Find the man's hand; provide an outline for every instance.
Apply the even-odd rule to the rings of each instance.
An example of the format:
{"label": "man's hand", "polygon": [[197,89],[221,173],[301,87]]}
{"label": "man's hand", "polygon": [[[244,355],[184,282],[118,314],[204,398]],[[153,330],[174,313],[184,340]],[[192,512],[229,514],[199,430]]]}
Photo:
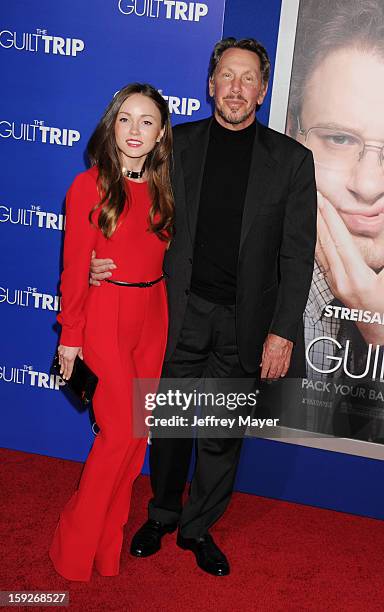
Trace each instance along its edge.
{"label": "man's hand", "polygon": [[263,347],[262,361],[260,365],[262,366],[261,377],[263,379],[269,378],[274,379],[285,376],[288,370],[292,354],[293,342],[274,334],[269,333],[265,341]]}
{"label": "man's hand", "polygon": [[[349,308],[367,310],[373,312],[384,312],[384,269],[378,274],[366,264],[343,220],[334,207],[322,194],[318,193],[318,238],[316,248],[316,259],[334,296]],[[380,324],[363,323],[356,321],[356,325],[367,343],[384,345],[384,327]]]}
{"label": "man's hand", "polygon": [[90,269],[90,276],[89,283],[94,286],[100,286],[100,281],[104,280],[108,278],[112,275],[110,271],[117,268],[112,259],[96,259],[96,255],[95,251],[92,251],[92,255]]}
{"label": "man's hand", "polygon": [[60,367],[60,373],[63,380],[67,380],[71,377],[75,360],[77,355],[82,359],[83,359],[82,347],[68,347],[63,345],[59,345],[58,350],[59,359]]}

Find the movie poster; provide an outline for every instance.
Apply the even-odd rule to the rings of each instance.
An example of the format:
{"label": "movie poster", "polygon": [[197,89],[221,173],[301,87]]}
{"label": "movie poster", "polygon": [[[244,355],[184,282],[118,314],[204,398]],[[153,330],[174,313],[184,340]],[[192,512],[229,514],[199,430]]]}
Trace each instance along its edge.
{"label": "movie poster", "polygon": [[[305,350],[307,379],[286,382],[275,395],[280,397],[286,425],[317,435],[332,436],[383,445],[384,439],[384,139],[384,0],[283,0],[270,122],[270,127],[284,132],[311,150],[314,156],[318,197],[318,216],[316,258],[312,283],[303,321],[304,347],[296,345],[294,350]],[[383,456],[383,447],[378,446],[376,456]]]}

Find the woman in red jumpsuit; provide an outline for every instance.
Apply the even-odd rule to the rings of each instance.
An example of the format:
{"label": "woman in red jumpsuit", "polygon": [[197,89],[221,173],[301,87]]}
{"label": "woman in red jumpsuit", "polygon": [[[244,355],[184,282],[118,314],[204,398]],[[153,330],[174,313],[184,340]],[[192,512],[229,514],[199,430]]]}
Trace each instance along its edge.
{"label": "woman in red jumpsuit", "polygon": [[[167,328],[167,300],[162,268],[164,254],[172,235],[173,219],[173,203],[169,175],[169,160],[172,144],[171,129],[167,104],[160,94],[149,85],[134,84],[126,87],[116,94],[97,127],[88,145],[88,153],[93,165],[91,169],[78,175],[68,191],[66,203],[66,228],[64,246],[64,268],[61,280],[62,310],[58,317],[62,330],[58,349],[63,379],[70,377],[76,355],[80,355],[100,379],[92,403],[99,431],[86,462],[78,488],[61,512],[49,553],[55,569],[68,580],[89,581],[94,563],[100,575],[109,576],[118,575],[124,527],[128,517],[132,485],[142,468],[146,447],[146,438],[134,438],[132,419],[132,387],[134,378],[159,378],[166,344]],[[103,258],[113,258],[119,271],[99,287],[89,287],[88,278],[92,250]],[[148,283],[143,287],[128,286],[120,283]]]}

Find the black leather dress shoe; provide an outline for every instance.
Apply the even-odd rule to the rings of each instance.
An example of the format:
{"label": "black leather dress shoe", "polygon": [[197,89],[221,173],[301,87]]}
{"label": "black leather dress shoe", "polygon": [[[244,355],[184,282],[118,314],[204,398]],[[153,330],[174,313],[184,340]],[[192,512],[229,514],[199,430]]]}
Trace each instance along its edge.
{"label": "black leather dress shoe", "polygon": [[217,576],[224,576],[230,574],[230,567],[227,559],[215,543],[211,535],[208,533],[198,539],[185,538],[178,532],[177,541],[177,545],[184,550],[191,550],[195,555],[198,566],[207,573]]}
{"label": "black leather dress shoe", "polygon": [[165,534],[174,532],[177,528],[177,524],[163,524],[150,518],[135,534],[132,539],[130,550],[131,554],[137,557],[146,557],[154,554],[161,549],[161,539]]}

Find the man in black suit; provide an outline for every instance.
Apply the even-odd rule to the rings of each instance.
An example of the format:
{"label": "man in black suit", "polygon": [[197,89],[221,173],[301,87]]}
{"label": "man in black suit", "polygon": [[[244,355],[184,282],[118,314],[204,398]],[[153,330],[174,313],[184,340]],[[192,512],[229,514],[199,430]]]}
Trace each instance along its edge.
{"label": "man in black suit", "polygon": [[[170,316],[169,336],[162,377],[167,378],[245,378],[254,384],[261,378],[278,378],[287,374],[305,375],[304,364],[290,364],[292,347],[303,336],[302,319],[312,277],[316,231],[316,192],[312,154],[309,150],[288,137],[263,126],[255,118],[257,106],[262,104],[267,91],[270,65],[266,50],[254,39],[236,40],[228,37],[215,46],[210,62],[209,91],[215,102],[214,117],[177,126],[174,130],[174,158],[173,181],[176,210],[176,234],[165,260]],[[197,442],[197,458],[188,501],[182,507],[182,496],[187,479],[193,440],[184,438],[167,439],[154,437],[150,449],[151,482],[154,496],[149,503],[149,518],[132,539],[131,554],[147,557],[160,549],[162,537],[179,526],[178,546],[194,551],[199,567],[216,576],[229,574],[228,562],[207,530],[223,513],[230,500],[241,448],[241,438],[199,438]],[[94,260],[92,266],[95,281],[104,279],[111,260]]]}

